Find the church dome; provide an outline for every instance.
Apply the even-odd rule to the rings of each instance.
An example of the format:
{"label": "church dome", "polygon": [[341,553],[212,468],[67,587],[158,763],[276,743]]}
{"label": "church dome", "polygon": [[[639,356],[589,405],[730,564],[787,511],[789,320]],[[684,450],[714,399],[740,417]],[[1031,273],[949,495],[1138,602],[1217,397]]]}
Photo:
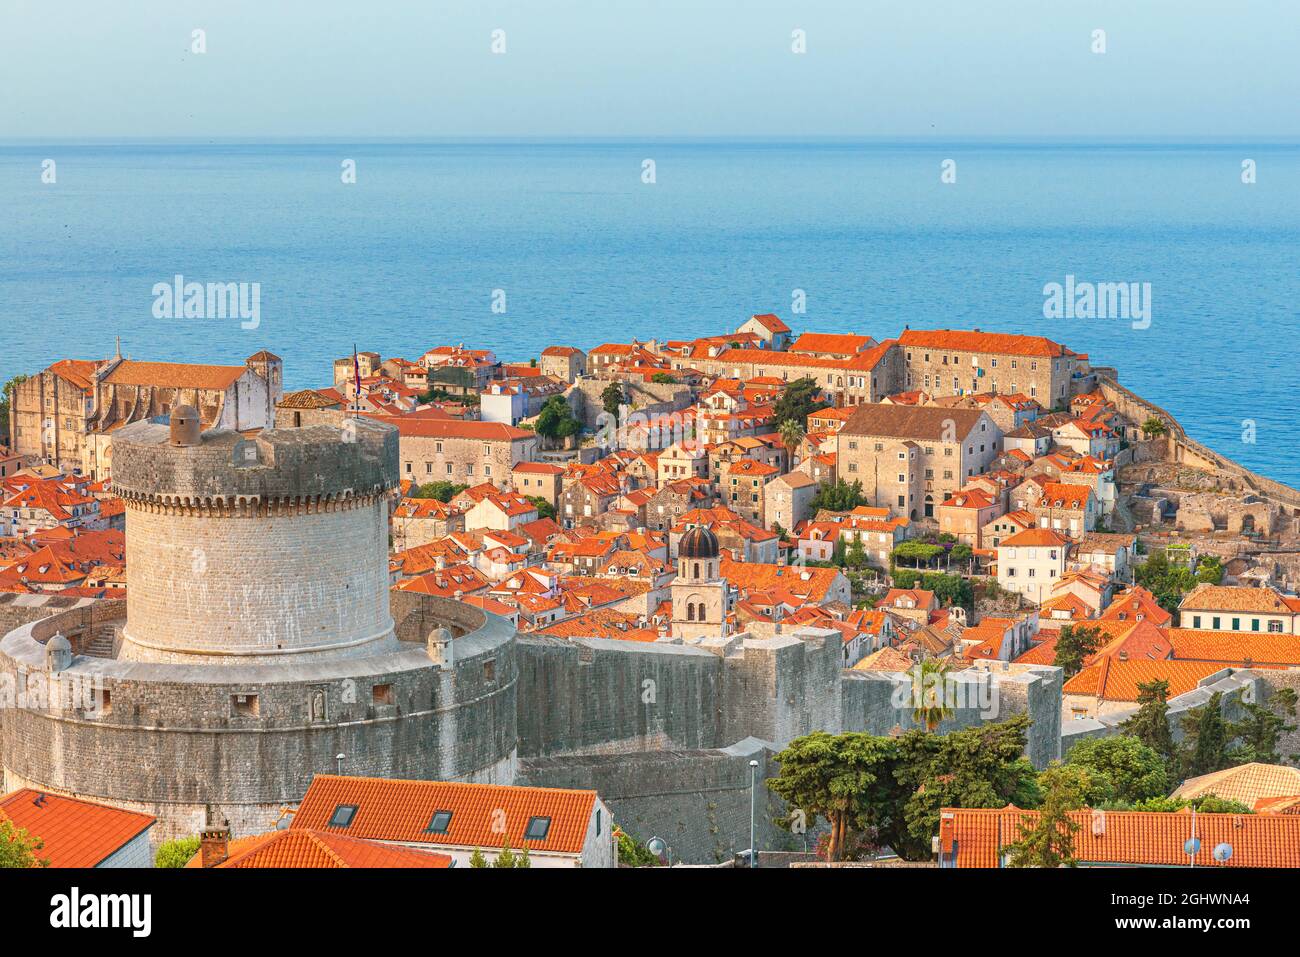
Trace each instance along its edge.
{"label": "church dome", "polygon": [[678,548],[678,557],[693,559],[710,559],[719,557],[720,547],[716,536],[710,529],[700,526],[696,526],[687,531],[680,540]]}

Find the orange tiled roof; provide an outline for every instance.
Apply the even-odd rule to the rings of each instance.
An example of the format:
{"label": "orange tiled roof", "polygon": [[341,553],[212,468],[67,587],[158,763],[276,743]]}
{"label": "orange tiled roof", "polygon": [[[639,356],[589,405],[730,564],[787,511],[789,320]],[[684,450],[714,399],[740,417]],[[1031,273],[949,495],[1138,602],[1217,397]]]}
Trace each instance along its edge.
{"label": "orange tiled roof", "polygon": [[1234,800],[1253,808],[1260,799],[1300,795],[1300,770],[1292,767],[1254,762],[1187,779],[1173,792],[1172,797],[1191,798],[1212,794],[1226,800]]}
{"label": "orange tiled roof", "polygon": [[1173,648],[1173,656],[1177,659],[1239,664],[1300,666],[1300,639],[1293,635],[1241,632],[1229,632],[1172,628],[1166,630]]}
{"label": "orange tiled roof", "polygon": [[95,867],[155,823],[154,816],[124,810],[74,798],[23,788],[0,798],[0,814],[45,843],[36,856],[49,861],[49,866],[62,868]]}
{"label": "orange tiled roof", "polygon": [[1152,660],[1121,660],[1117,657],[1102,656],[1067,681],[1063,687],[1063,693],[1098,697],[1103,700],[1137,702],[1139,684],[1163,679],[1169,682],[1169,698],[1195,689],[1201,680],[1224,669],[1226,664],[1219,662],[1182,661],[1174,659]]}
{"label": "orange tiled roof", "polygon": [[[449,855],[363,840],[339,834],[302,828],[297,830],[274,831],[231,841],[226,861],[214,866],[218,868],[450,868],[453,862]],[[202,867],[202,852],[186,864],[187,869]]]}
{"label": "orange tiled roof", "polygon": [[934,330],[905,330],[897,339],[899,346],[944,349],[998,355],[1016,355],[1050,357],[1060,357],[1067,351],[1059,344],[1042,336],[1020,335],[975,331],[938,329]]}
{"label": "orange tiled roof", "polygon": [[114,385],[139,386],[154,386],[168,388],[187,388],[224,391],[250,369],[246,366],[230,366],[123,360],[104,378],[106,383]]}
{"label": "orange tiled roof", "polygon": [[[583,847],[597,795],[595,791],[341,776],[316,774],[295,815],[289,831],[308,829],[366,839],[447,846],[497,848],[508,842],[511,848],[562,853],[578,853]],[[523,840],[531,817],[550,817],[550,826],[545,840]],[[328,825],[339,805],[354,805],[357,809],[347,829]],[[452,811],[445,833],[431,833],[428,829],[435,811]]]}
{"label": "orange tiled roof", "polygon": [[1068,543],[1067,539],[1054,530],[1045,528],[1028,528],[1001,540],[998,547],[1043,546],[1050,546],[1061,547]]}
{"label": "orange tiled roof", "polygon": [[1269,587],[1223,586],[1201,583],[1184,597],[1180,603],[1180,610],[1229,611],[1255,612],[1268,614],[1285,615],[1293,611],[1280,593]]}
{"label": "orange tiled roof", "polygon": [[[1192,815],[1187,813],[1082,810],[1071,815],[1082,826],[1075,836],[1075,855],[1081,863],[1146,865],[1151,866],[1187,866],[1192,860],[1184,851],[1184,842],[1191,837]],[[1202,843],[1194,864],[1209,867],[1300,867],[1300,816],[1274,814],[1250,815],[1196,814],[1196,835]],[[1032,821],[1037,814],[1012,807],[1001,809],[941,809],[940,840],[943,855],[956,853],[958,867],[993,868],[999,866],[999,845],[1005,847],[1018,839],[1020,820]],[[1223,841],[1233,845],[1233,854],[1226,863],[1215,862],[1212,850]]]}
{"label": "orange tiled roof", "polygon": [[484,441],[513,441],[535,438],[536,433],[501,423],[471,420],[422,418],[404,415],[382,415],[365,413],[366,417],[396,427],[401,437],[422,438],[465,439]]}

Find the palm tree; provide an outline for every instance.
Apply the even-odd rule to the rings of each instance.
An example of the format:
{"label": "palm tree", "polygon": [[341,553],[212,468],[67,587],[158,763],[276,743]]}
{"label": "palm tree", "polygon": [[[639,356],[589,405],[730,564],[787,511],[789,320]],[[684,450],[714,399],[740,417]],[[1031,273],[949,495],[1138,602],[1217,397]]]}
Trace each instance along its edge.
{"label": "palm tree", "polygon": [[912,720],[919,725],[924,725],[927,732],[933,733],[942,722],[953,715],[954,711],[947,692],[951,668],[948,663],[936,658],[926,658],[912,670],[914,707],[912,713]]}
{"label": "palm tree", "polygon": [[788,419],[779,427],[779,432],[782,443],[787,450],[789,463],[791,469],[795,464],[795,452],[800,446],[805,436],[805,428],[797,419]]}

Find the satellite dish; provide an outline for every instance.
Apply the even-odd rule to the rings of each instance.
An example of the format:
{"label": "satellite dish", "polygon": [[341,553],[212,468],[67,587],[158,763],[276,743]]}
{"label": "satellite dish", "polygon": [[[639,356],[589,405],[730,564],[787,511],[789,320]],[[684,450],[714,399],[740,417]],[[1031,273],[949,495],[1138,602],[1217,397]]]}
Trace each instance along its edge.
{"label": "satellite dish", "polygon": [[1225,841],[1215,846],[1213,852],[1213,856],[1215,860],[1221,863],[1227,862],[1231,857],[1233,853],[1233,846]]}
{"label": "satellite dish", "polygon": [[1187,855],[1194,856],[1198,853],[1201,847],[1201,842],[1199,838],[1191,838],[1184,843],[1184,850]]}
{"label": "satellite dish", "polygon": [[647,843],[647,849],[657,857],[662,857],[666,850],[666,845],[664,841],[657,837],[652,837]]}

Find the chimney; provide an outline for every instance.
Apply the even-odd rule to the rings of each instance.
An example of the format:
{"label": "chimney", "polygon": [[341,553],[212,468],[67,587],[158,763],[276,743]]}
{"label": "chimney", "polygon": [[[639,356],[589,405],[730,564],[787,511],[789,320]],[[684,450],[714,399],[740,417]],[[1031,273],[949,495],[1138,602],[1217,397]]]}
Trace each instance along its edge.
{"label": "chimney", "polygon": [[201,831],[201,842],[200,851],[202,868],[209,868],[214,867],[222,863],[227,859],[229,851],[230,832],[228,828],[212,828]]}

